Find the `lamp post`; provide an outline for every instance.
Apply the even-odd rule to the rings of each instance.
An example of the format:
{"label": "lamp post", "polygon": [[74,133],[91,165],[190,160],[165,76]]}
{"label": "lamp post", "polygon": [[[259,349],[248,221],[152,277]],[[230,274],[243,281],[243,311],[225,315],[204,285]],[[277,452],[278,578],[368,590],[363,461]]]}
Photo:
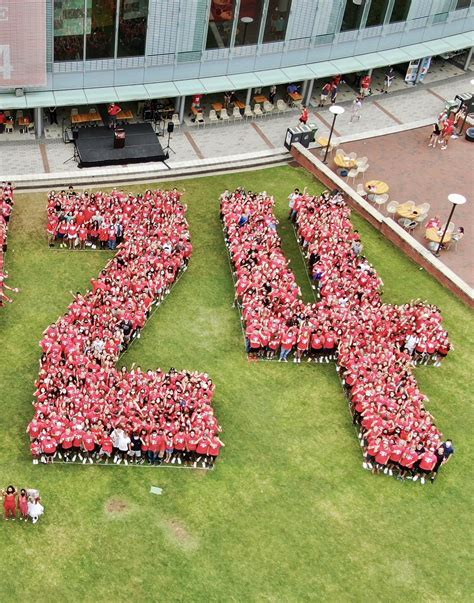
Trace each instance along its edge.
{"label": "lamp post", "polygon": [[337,116],[343,114],[345,110],[343,107],[337,105],[333,105],[329,107],[329,111],[333,114],[333,119],[331,127],[324,157],[323,163],[327,164],[327,157],[334,128]]}
{"label": "lamp post", "polygon": [[449,194],[448,199],[452,205],[452,207],[447,221],[436,252],[434,252],[435,257],[439,257],[441,248],[447,231],[453,215],[457,205],[462,205],[466,203],[466,198],[459,194]]}
{"label": "lamp post", "polygon": [[241,18],[241,22],[244,23],[244,28],[242,45],[245,45],[246,36],[247,32],[247,28],[249,24],[253,22],[254,20],[253,18],[248,16],[245,16]]}

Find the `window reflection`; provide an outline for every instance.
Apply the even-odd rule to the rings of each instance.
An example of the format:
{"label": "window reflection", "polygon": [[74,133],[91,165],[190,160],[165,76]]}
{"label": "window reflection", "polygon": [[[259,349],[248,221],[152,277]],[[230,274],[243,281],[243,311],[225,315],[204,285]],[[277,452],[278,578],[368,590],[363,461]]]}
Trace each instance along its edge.
{"label": "window reflection", "polygon": [[118,57],[137,56],[143,56],[145,52],[147,26],[148,8],[148,0],[121,0],[120,7],[119,35],[118,42]]}
{"label": "window reflection", "polygon": [[228,48],[230,44],[235,14],[235,0],[212,0],[209,16],[209,23],[206,47],[207,49],[222,48]]}
{"label": "window reflection", "polygon": [[471,0],[457,0],[457,4],[456,5],[455,10],[461,10],[459,9],[469,8],[471,5]]}
{"label": "window reflection", "polygon": [[92,0],[92,8],[88,7],[87,16],[90,26],[86,38],[86,59],[99,59],[114,58],[115,44],[115,25],[117,4],[117,0]]}
{"label": "window reflection", "polygon": [[384,22],[385,15],[388,4],[388,0],[372,0],[366,22],[366,27],[377,26],[382,25]]}
{"label": "window reflection", "polygon": [[269,0],[268,10],[266,19],[263,42],[270,42],[284,40],[285,38],[288,21],[291,5],[291,0]]}
{"label": "window reflection", "polygon": [[411,0],[397,0],[394,4],[392,12],[390,19],[390,23],[393,23],[403,21],[407,19],[411,4]]}
{"label": "window reflection", "polygon": [[85,11],[84,10],[84,0],[55,0],[54,5],[54,60],[59,62],[62,61],[70,61],[83,60],[84,47],[83,46],[84,24]]}
{"label": "window reflection", "polygon": [[258,40],[263,8],[263,0],[241,0],[235,41],[235,46],[250,45],[257,44]]}
{"label": "window reflection", "polygon": [[348,0],[344,12],[341,27],[341,31],[346,31],[358,29],[360,25],[364,9],[364,2],[356,4],[352,0]]}

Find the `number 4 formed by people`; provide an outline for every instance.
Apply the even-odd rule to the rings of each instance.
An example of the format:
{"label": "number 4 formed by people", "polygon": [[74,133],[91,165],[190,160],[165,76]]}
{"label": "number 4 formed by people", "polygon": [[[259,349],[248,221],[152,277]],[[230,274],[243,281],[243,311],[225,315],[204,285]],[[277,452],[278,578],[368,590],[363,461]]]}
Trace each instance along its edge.
{"label": "number 4 formed by people", "polygon": [[303,193],[292,199],[291,217],[295,222],[298,239],[308,263],[314,288],[318,290],[320,298],[316,304],[303,304],[295,278],[282,251],[277,231],[277,221],[273,212],[274,202],[267,194],[247,195],[241,188],[233,193],[226,192],[221,195],[221,218],[235,276],[236,302],[240,305],[245,332],[246,350],[252,357],[277,358],[285,362],[293,352],[295,363],[336,360],[338,372],[349,400],[354,421],[359,427],[359,438],[364,450],[364,467],[376,471],[424,479],[426,473],[433,477],[442,460],[442,436],[424,405],[426,398],[418,388],[412,369],[415,361],[437,364],[448,353],[450,345],[437,308],[424,303],[413,303],[397,306],[382,303],[380,291],[382,283],[375,270],[362,255],[362,243],[350,220],[350,211],[341,194],[325,192],[318,198]]}

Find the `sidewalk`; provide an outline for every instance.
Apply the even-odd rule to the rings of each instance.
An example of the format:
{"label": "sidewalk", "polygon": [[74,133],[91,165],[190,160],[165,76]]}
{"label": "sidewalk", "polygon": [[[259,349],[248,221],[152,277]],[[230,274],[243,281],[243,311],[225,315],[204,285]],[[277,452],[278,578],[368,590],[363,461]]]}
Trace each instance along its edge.
{"label": "sidewalk", "polygon": [[[365,100],[360,121],[350,124],[351,100],[339,103],[347,109],[336,121],[335,136],[348,137],[366,135],[372,136],[390,127],[404,125],[408,127],[418,121],[431,122],[443,108],[445,100],[451,99],[458,93],[474,90],[470,82],[474,72],[469,71],[459,76],[385,94],[375,95]],[[182,126],[172,135],[171,146],[175,153],[171,153],[169,164],[173,168],[173,163],[215,157],[236,153],[263,151],[282,147],[287,127],[298,125],[299,111],[293,110],[280,115],[261,118],[253,121],[211,125],[199,129],[195,126]],[[78,169],[72,161],[67,161],[72,155],[72,145],[65,145],[61,139],[46,139],[39,141],[32,139],[10,142],[2,135],[0,139],[0,177],[40,173],[67,172]],[[321,110],[314,108],[310,111],[310,121],[318,126],[317,137],[327,135],[333,117],[326,106]]]}

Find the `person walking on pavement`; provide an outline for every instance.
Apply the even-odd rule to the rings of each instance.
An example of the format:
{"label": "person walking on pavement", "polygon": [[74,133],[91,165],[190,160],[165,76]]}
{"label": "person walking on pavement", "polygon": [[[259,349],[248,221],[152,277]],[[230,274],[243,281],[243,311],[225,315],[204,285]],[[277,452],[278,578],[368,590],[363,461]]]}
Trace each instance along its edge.
{"label": "person walking on pavement", "polygon": [[358,96],[354,99],[351,109],[351,114],[350,123],[351,123],[355,120],[359,121],[361,116],[360,111],[362,107],[362,97]]}

